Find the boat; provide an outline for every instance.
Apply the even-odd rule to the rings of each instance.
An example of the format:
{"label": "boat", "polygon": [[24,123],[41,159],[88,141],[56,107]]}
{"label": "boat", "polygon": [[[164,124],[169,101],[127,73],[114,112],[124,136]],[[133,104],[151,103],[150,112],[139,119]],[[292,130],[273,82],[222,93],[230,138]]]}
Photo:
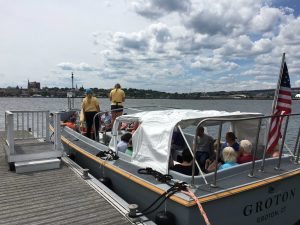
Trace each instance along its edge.
{"label": "boat", "polygon": [[[61,140],[67,155],[83,168],[88,168],[90,173],[108,186],[117,194],[131,204],[130,217],[137,218],[141,215],[146,215],[158,224],[192,225],[201,224],[241,224],[245,225],[262,224],[270,224],[275,225],[288,224],[293,225],[300,224],[300,217],[298,211],[300,200],[300,169],[299,158],[300,146],[299,139],[300,131],[293,133],[294,150],[286,149],[286,136],[290,121],[295,118],[299,120],[300,114],[283,115],[285,123],[279,157],[271,158],[267,157],[265,145],[269,119],[273,116],[266,116],[260,113],[238,112],[230,112],[210,110],[161,109],[142,111],[120,116],[116,119],[111,132],[100,133],[99,140],[92,140],[66,126],[61,129]],[[193,172],[191,176],[185,175],[172,170],[169,166],[169,161],[172,154],[171,141],[174,129],[179,130],[193,156],[196,148],[193,144],[196,137],[196,131],[199,126],[203,126],[209,134],[222,141],[225,133],[229,130],[234,131],[239,140],[246,139],[253,143],[253,161],[222,170],[216,170],[210,173],[195,174],[197,163],[193,157]],[[132,136],[133,152],[131,156],[117,150],[117,145],[121,135],[125,132],[119,129],[121,123],[132,123],[138,122],[139,126]],[[67,120],[77,110],[71,110],[59,113],[62,121]],[[217,151],[216,158],[221,152]]]}

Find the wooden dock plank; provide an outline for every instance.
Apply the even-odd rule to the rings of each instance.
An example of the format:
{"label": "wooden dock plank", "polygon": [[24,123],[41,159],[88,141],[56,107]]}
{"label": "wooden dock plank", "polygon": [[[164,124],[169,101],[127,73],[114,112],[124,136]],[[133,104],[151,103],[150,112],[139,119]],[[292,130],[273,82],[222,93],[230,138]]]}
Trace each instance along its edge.
{"label": "wooden dock plank", "polygon": [[105,200],[91,187],[68,167],[63,164],[60,169],[52,170],[23,174],[18,174],[10,171],[6,161],[3,147],[4,143],[4,132],[0,130],[0,203],[0,224],[92,224],[125,224],[131,224],[124,216],[109,203]]}

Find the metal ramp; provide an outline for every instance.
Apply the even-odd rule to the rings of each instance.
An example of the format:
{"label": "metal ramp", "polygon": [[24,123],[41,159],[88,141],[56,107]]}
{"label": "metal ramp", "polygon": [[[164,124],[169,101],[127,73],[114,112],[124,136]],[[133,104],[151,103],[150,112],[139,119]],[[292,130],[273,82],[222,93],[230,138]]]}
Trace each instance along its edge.
{"label": "metal ramp", "polygon": [[54,133],[54,143],[50,142],[49,125],[50,116],[49,111],[5,111],[5,126],[6,142],[4,146],[7,161],[9,164],[11,170],[15,169],[17,173],[21,173],[60,168],[60,158],[63,154],[63,148],[61,147],[60,132],[60,113],[55,113],[53,116],[55,130]]}

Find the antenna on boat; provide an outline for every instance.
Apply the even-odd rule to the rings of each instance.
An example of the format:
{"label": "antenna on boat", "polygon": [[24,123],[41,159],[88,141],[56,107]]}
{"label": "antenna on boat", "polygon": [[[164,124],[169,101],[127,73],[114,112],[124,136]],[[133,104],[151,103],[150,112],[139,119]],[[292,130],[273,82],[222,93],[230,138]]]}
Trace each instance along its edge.
{"label": "antenna on boat", "polygon": [[74,108],[74,94],[75,96],[74,89],[74,76],[72,71],[71,75],[72,83],[72,108]]}

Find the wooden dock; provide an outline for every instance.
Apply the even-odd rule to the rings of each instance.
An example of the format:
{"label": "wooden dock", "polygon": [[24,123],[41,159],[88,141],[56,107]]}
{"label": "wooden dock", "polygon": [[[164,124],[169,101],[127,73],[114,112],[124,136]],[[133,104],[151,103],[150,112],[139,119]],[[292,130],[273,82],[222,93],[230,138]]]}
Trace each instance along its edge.
{"label": "wooden dock", "polygon": [[80,224],[103,224],[107,225],[112,224],[123,225],[132,223],[113,206],[107,201],[93,188],[89,185],[76,173],[63,163],[60,169],[21,174],[10,171],[6,161],[3,146],[5,142],[4,137],[5,133],[0,130],[0,220],[0,224],[7,224],[11,225],[16,224]]}

